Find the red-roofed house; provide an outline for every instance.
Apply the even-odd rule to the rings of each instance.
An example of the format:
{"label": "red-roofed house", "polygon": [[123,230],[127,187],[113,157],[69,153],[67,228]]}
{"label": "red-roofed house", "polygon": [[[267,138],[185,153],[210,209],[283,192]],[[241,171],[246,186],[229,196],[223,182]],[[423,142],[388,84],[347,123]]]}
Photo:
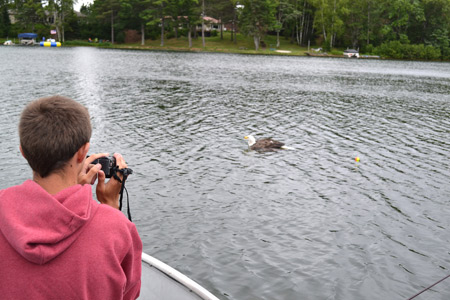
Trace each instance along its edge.
{"label": "red-roofed house", "polygon": [[[221,29],[221,21],[211,17],[205,16],[204,18],[203,16],[204,23],[204,27],[205,35],[208,36],[210,35],[212,31],[220,31]],[[203,31],[202,30],[202,24],[198,24],[195,29],[199,32]]]}

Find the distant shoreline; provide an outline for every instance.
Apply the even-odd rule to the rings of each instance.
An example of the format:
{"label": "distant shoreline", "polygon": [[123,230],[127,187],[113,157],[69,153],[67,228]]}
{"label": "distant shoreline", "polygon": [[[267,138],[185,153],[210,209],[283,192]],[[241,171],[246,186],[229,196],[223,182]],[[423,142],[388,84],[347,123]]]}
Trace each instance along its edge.
{"label": "distant shoreline", "polygon": [[322,53],[313,53],[306,50],[293,52],[280,52],[269,50],[261,49],[258,51],[246,49],[247,50],[212,49],[209,46],[204,49],[196,47],[189,48],[187,47],[161,46],[142,45],[119,44],[113,44],[106,46],[97,45],[71,44],[69,45],[62,45],[66,47],[94,47],[108,49],[152,51],[175,52],[207,53],[243,54],[250,55],[282,56],[312,57],[333,58],[341,58],[351,60],[356,60],[360,59],[367,60],[385,60],[408,61],[437,62],[449,63],[450,61],[444,60],[431,60],[409,59],[402,59],[383,57],[372,55],[361,54],[359,58],[350,58],[343,55]]}
{"label": "distant shoreline", "polygon": [[[119,43],[113,44],[109,42],[98,43],[78,40],[67,41],[62,43],[62,47],[92,47],[108,49],[138,50],[145,51],[189,52],[196,53],[218,53],[237,54],[258,55],[311,57],[334,58],[341,58],[352,59],[340,54],[344,50],[335,49],[330,53],[310,52],[306,47],[302,47],[284,42],[279,48],[275,48],[273,44],[268,47],[262,47],[257,51],[251,48],[251,43],[244,43],[240,40],[238,45],[227,40],[213,41],[207,39],[205,48],[201,47],[201,39],[196,39],[191,48],[184,46],[188,41],[181,39],[167,39],[164,46],[159,46],[160,40],[146,40],[145,46],[138,43],[129,44]],[[404,59],[384,57],[368,54],[360,54],[359,59],[376,59],[389,60],[412,61],[437,62],[450,62],[449,60]],[[3,46],[4,39],[0,39],[0,45]],[[17,44],[13,46],[21,46]],[[39,47],[39,44],[34,45]]]}

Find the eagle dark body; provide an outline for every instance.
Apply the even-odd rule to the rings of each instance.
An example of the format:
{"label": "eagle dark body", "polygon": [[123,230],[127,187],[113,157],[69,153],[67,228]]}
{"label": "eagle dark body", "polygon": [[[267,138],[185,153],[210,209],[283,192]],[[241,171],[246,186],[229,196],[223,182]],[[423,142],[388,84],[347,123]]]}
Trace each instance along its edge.
{"label": "eagle dark body", "polygon": [[250,147],[251,150],[262,151],[271,151],[279,149],[282,149],[280,148],[286,144],[283,143],[269,138],[266,138],[258,140]]}

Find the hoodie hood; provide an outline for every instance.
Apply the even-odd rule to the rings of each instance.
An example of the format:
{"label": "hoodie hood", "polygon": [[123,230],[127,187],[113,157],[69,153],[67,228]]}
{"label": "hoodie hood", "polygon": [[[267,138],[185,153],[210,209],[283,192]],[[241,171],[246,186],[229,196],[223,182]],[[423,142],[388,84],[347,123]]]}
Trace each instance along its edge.
{"label": "hoodie hood", "polygon": [[33,263],[42,265],[48,262],[66,250],[77,238],[92,217],[95,203],[92,198],[91,185],[75,185],[64,190],[55,195],[51,195],[35,182],[27,179],[22,185],[16,186],[0,191],[0,230],[13,248],[23,257]]}

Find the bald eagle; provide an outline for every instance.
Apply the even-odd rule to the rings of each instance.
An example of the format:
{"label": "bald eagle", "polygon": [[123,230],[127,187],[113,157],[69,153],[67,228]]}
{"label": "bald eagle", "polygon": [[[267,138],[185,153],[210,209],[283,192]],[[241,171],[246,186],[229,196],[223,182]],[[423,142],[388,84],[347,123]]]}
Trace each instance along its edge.
{"label": "bald eagle", "polygon": [[268,138],[257,140],[251,135],[249,135],[244,137],[244,139],[248,140],[248,144],[250,149],[252,150],[263,151],[273,151],[281,149],[288,149],[288,147],[286,147],[284,143]]}

